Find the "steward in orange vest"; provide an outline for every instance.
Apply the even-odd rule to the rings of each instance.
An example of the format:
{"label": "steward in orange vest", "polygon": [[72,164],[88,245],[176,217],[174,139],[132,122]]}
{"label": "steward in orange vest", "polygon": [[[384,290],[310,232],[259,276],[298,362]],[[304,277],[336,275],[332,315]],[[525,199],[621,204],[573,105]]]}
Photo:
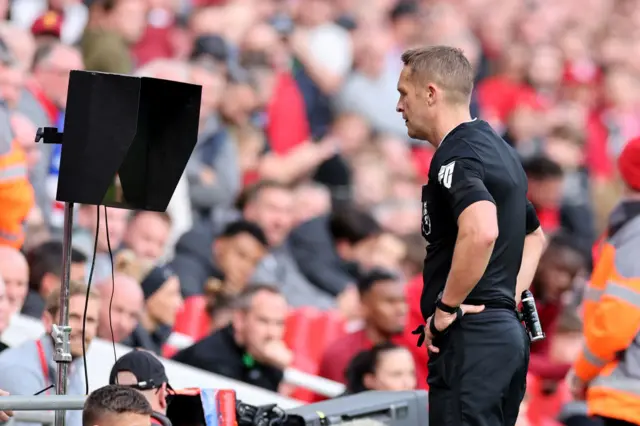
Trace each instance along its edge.
{"label": "steward in orange vest", "polygon": [[586,389],[586,400],[589,414],[603,418],[605,426],[616,424],[640,425],[640,139],[634,139],[628,143],[619,158],[618,163],[621,175],[628,189],[628,194],[619,206],[612,213],[606,238],[598,251],[592,276],[584,296],[584,330],[585,344],[581,354],[575,363],[573,372],[568,379],[575,397],[583,397]]}
{"label": "steward in orange vest", "polygon": [[24,241],[23,224],[35,204],[35,200],[33,188],[28,178],[27,164],[25,154],[17,142],[12,142],[7,132],[0,136],[0,245],[6,245],[20,250]]}

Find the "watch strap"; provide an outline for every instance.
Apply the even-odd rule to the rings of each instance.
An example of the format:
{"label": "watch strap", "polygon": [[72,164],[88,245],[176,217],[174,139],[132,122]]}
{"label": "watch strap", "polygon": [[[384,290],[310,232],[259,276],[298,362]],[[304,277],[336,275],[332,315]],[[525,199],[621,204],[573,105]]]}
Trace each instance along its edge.
{"label": "watch strap", "polygon": [[459,306],[453,307],[446,304],[440,299],[438,299],[436,303],[436,307],[442,311],[451,314],[457,313],[460,308]]}

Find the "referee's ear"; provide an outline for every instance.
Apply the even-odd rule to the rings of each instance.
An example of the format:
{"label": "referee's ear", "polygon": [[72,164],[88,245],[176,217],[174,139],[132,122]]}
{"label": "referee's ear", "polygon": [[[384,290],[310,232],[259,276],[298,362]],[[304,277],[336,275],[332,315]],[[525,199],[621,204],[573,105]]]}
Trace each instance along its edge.
{"label": "referee's ear", "polygon": [[499,232],[497,217],[497,212],[495,204],[490,201],[485,200],[481,200],[470,205],[463,210],[458,219],[458,231],[459,237],[464,236],[471,237],[478,245],[487,246],[493,245],[498,238]]}

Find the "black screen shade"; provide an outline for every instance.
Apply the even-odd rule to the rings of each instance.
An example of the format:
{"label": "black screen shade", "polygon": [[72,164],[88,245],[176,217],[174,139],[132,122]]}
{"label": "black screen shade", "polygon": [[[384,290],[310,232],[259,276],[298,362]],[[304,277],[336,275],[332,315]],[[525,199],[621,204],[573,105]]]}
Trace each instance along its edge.
{"label": "black screen shade", "polygon": [[57,191],[58,201],[141,210],[165,211],[197,141],[201,93],[201,86],[159,79],[82,71],[72,71],[70,77]]}

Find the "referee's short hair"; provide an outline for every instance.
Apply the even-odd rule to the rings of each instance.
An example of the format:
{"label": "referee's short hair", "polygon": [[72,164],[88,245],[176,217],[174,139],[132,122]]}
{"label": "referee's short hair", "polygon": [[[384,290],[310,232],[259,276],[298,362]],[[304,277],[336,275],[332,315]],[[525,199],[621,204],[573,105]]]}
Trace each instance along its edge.
{"label": "referee's short hair", "polygon": [[83,426],[90,426],[99,425],[104,422],[104,417],[129,413],[134,414],[147,415],[151,415],[153,411],[151,405],[141,393],[130,387],[118,385],[107,385],[92,392],[86,399],[83,410]]}
{"label": "referee's short hair", "polygon": [[469,102],[473,91],[475,74],[473,68],[461,49],[449,46],[429,46],[410,49],[404,52],[401,57],[404,65],[411,70],[412,79],[424,82],[431,81],[444,90],[446,98],[452,103],[459,104],[465,104]]}

